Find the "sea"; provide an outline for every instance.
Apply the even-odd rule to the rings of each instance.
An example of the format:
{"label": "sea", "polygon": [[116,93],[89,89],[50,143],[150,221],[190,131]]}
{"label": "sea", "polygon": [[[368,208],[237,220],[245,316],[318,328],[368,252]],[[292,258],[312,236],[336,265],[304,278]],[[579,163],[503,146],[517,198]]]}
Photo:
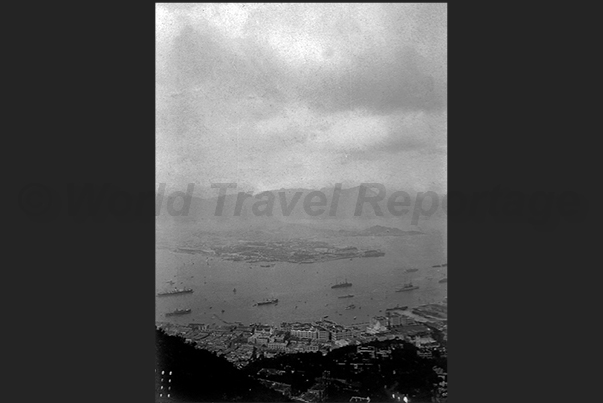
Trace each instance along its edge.
{"label": "sea", "polygon": [[[156,321],[180,324],[196,323],[213,324],[253,323],[278,324],[284,322],[310,322],[325,318],[344,325],[368,322],[371,317],[384,314],[386,309],[397,305],[413,307],[440,302],[447,297],[447,283],[439,283],[440,279],[447,277],[447,267],[431,267],[447,262],[445,236],[438,232],[428,234],[393,237],[343,237],[324,240],[337,246],[355,246],[361,249],[380,249],[386,253],[383,257],[345,259],[311,264],[299,264],[278,262],[272,267],[261,267],[259,263],[235,262],[198,254],[178,253],[169,248],[160,247],[156,248],[156,293],[167,289],[187,287],[193,289],[194,293],[156,297]],[[401,292],[394,291],[408,281],[420,287],[416,290]],[[186,315],[165,317],[166,312],[188,308],[193,311]],[[278,304],[253,306],[266,298],[278,298]],[[332,289],[331,285],[348,280],[352,287]],[[417,272],[407,273],[407,268],[418,268]],[[355,309],[345,310],[349,304],[356,305]],[[352,293],[352,298],[337,298]]]}

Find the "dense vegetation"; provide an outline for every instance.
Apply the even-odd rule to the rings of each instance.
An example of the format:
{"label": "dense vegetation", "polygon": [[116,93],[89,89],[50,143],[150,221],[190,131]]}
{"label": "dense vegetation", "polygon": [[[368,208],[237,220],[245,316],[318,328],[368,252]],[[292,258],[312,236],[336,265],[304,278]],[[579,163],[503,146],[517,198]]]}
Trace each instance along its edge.
{"label": "dense vegetation", "polygon": [[[168,335],[161,330],[157,330],[157,371],[173,371],[170,393],[173,399],[192,402],[219,401],[274,402],[288,400],[285,396],[262,385],[256,377],[291,385],[293,394],[298,395],[319,384],[324,384],[330,402],[347,401],[353,395],[368,396],[377,401],[390,401],[392,392],[412,395],[415,402],[430,401],[434,383],[439,381],[432,367],[437,366],[446,370],[446,359],[437,357],[426,359],[418,357],[415,346],[401,341],[376,341],[367,344],[383,349],[391,349],[391,357],[371,358],[357,354],[355,346],[344,347],[333,351],[325,356],[318,352],[280,355],[272,358],[259,358],[240,371],[225,359],[205,350],[197,349],[180,337]],[[264,369],[273,369],[279,371],[268,372]],[[322,378],[328,373],[328,381]],[[361,366],[354,368],[354,363]]]}
{"label": "dense vegetation", "polygon": [[204,402],[209,401],[282,402],[287,400],[284,396],[263,386],[257,381],[236,368],[225,359],[205,350],[196,349],[193,345],[187,343],[180,337],[167,335],[163,330],[156,329],[156,368],[159,374],[163,371],[172,371],[171,396],[175,400]]}
{"label": "dense vegetation", "polygon": [[[381,348],[393,348],[390,359],[370,359],[357,354],[355,345],[337,349],[324,356],[320,353],[304,353],[283,355],[268,359],[264,358],[251,363],[244,369],[248,374],[253,375],[263,368],[284,370],[284,374],[274,375],[262,375],[266,379],[291,384],[294,393],[300,393],[312,386],[323,376],[324,371],[328,371],[331,381],[326,384],[329,401],[349,401],[350,397],[356,395],[369,396],[376,401],[390,401],[391,393],[397,392],[414,396],[413,401],[430,401],[434,384],[438,379],[432,368],[436,366],[446,370],[446,359],[437,357],[426,359],[418,357],[416,349],[412,344],[398,341],[376,341],[366,344]],[[351,363],[368,363],[373,364],[359,371]]]}

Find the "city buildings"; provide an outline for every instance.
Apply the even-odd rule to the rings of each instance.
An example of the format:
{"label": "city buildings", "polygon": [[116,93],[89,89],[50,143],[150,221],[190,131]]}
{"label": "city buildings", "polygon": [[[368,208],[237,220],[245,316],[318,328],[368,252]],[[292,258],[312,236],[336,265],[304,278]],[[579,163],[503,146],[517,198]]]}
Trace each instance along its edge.
{"label": "city buildings", "polygon": [[372,341],[381,341],[397,339],[409,341],[417,347],[419,357],[430,358],[437,352],[439,357],[446,357],[447,353],[446,347],[431,337],[432,332],[438,332],[438,339],[445,343],[447,339],[447,326],[442,321],[419,324],[401,312],[394,309],[387,309],[385,316],[374,316],[369,322],[359,323],[344,326],[333,321],[324,319],[310,323],[292,322],[284,322],[277,325],[270,325],[258,323],[247,325],[240,324],[220,325],[212,325],[200,323],[191,323],[187,325],[178,325],[170,323],[157,323],[157,327],[161,328],[168,334],[181,336],[188,342],[200,348],[222,355],[229,361],[238,367],[245,367],[255,356],[270,356],[281,354],[320,352],[326,354],[333,349],[355,344],[359,345],[357,353],[372,358],[386,359],[391,355],[391,351],[380,351],[362,345]]}

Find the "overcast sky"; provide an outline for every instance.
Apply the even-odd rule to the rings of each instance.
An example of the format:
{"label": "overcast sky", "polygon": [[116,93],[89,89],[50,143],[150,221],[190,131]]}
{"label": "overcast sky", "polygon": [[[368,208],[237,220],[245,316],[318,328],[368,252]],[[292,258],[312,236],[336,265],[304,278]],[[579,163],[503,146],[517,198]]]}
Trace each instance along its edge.
{"label": "overcast sky", "polygon": [[343,182],[345,188],[364,182],[380,182],[391,188],[446,191],[447,119],[447,4],[158,4],[156,11],[156,29],[157,181],[179,186],[192,182],[206,186],[216,182],[234,182],[257,191],[282,188],[305,187],[319,188]]}

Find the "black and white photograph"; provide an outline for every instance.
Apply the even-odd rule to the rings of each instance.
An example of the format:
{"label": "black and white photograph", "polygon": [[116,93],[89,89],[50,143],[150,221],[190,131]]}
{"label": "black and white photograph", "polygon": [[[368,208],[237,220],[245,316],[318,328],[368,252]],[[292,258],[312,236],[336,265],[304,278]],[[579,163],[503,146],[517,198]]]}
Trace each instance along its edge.
{"label": "black and white photograph", "polygon": [[447,374],[448,308],[447,182],[447,3],[157,3],[155,7],[155,177],[156,181],[155,252],[155,402],[446,402],[448,398]]}

